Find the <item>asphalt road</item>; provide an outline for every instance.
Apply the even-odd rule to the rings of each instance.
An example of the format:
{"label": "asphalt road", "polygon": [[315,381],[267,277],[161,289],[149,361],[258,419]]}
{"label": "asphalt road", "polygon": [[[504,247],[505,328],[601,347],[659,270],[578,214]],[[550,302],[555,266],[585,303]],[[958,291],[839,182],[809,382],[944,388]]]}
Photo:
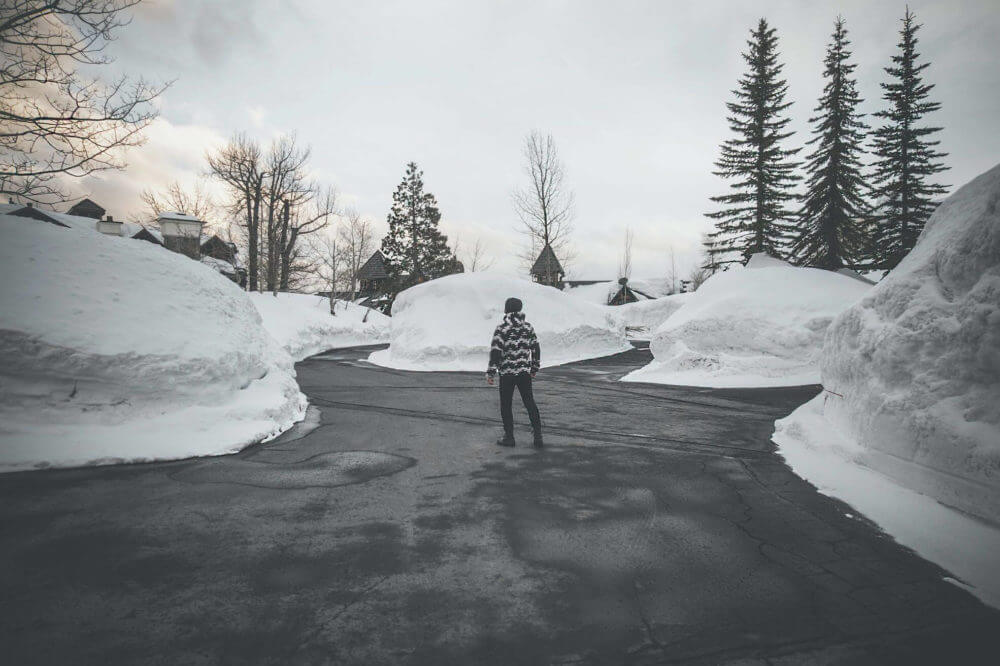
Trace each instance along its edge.
{"label": "asphalt road", "polygon": [[617,383],[612,381],[649,357],[642,351],[542,371],[535,385],[546,429],[547,448],[533,451],[521,409],[518,449],[498,448],[497,394],[476,373],[398,373],[365,364],[366,350],[339,350],[299,363],[299,379],[312,404],[311,423],[234,456],[166,463],[0,475],[0,661],[6,664],[521,664],[722,663],[740,664],[999,663],[1000,615],[945,579],[949,574],[900,546],[848,507],[819,494],[784,465],[769,440],[773,422],[813,395],[817,388],[716,391]]}

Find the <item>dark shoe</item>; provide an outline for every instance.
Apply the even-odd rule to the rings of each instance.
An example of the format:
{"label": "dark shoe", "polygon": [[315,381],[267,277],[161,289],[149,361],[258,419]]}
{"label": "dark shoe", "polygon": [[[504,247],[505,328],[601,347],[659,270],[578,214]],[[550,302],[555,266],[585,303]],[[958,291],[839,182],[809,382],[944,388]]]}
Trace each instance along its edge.
{"label": "dark shoe", "polygon": [[543,441],[542,434],[540,431],[534,433],[533,444],[533,448],[543,448]]}
{"label": "dark shoe", "polygon": [[496,445],[504,447],[515,447],[515,441],[513,437],[508,435],[496,441]]}

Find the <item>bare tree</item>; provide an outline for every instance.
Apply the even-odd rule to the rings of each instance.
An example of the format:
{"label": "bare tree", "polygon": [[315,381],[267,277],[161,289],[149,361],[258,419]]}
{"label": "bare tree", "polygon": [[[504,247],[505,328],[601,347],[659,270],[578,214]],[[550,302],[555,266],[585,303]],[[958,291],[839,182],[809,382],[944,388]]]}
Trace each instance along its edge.
{"label": "bare tree", "polygon": [[693,292],[699,288],[712,274],[706,267],[695,266],[692,271],[688,279],[688,290]]}
{"label": "bare tree", "polygon": [[244,133],[236,133],[229,142],[215,153],[206,155],[210,173],[224,183],[230,191],[229,211],[239,221],[238,225],[244,233],[248,259],[248,287],[250,291],[258,291],[260,272],[260,214],[264,195],[263,185],[266,174],[262,165],[262,154],[259,143]]}
{"label": "bare tree", "polygon": [[327,228],[331,218],[338,213],[338,193],[334,186],[323,188],[313,182],[299,199],[294,200],[295,207],[287,206],[284,224],[288,231],[282,230],[280,237],[282,243],[280,247],[279,286],[281,290],[286,291],[296,286],[297,282],[307,279],[314,271],[312,256],[300,243],[304,238]]}
{"label": "bare tree", "polygon": [[487,246],[481,237],[477,237],[474,243],[466,249],[467,245],[463,244],[460,237],[457,235],[453,247],[455,257],[461,262],[466,272],[488,271],[495,264],[495,259],[487,253]]}
{"label": "bare tree", "polygon": [[523,231],[529,238],[528,251],[535,255],[543,249],[545,245],[550,245],[564,267],[568,261],[567,244],[572,226],[574,196],[565,183],[565,173],[552,136],[533,131],[525,139],[523,151],[526,172],[529,178],[529,184],[527,188],[513,190],[511,195],[515,210],[520,219]]}
{"label": "bare tree", "polygon": [[278,137],[272,142],[265,161],[264,204],[262,223],[264,232],[261,236],[265,258],[264,275],[268,289],[287,289],[290,258],[295,246],[292,227],[292,211],[313,201],[318,195],[314,184],[307,182],[305,168],[310,156],[310,148],[301,148],[297,145],[295,135]]}
{"label": "bare tree", "polygon": [[174,211],[193,216],[213,227],[218,227],[218,210],[210,194],[201,181],[197,183],[192,188],[186,189],[175,180],[159,193],[147,188],[140,195],[141,200],[146,204],[147,209],[145,217],[154,223],[163,211]]}
{"label": "bare tree", "polygon": [[634,233],[631,228],[626,228],[624,242],[623,253],[619,263],[619,278],[630,279],[632,270],[632,249],[634,237]]}
{"label": "bare tree", "polygon": [[670,283],[668,294],[672,294],[677,293],[678,289],[678,280],[676,268],[674,247],[671,244],[669,255],[669,267],[667,276]]}
{"label": "bare tree", "polygon": [[342,245],[339,241],[336,233],[321,233],[308,240],[306,244],[315,260],[313,266],[313,278],[324,290],[328,290],[329,307],[331,315],[336,315],[337,294],[342,291],[345,279],[343,268],[345,262],[342,250]]}
{"label": "bare tree", "polygon": [[297,146],[294,136],[278,137],[264,153],[258,142],[245,134],[235,134],[226,146],[207,156],[210,172],[228,186],[230,194],[229,210],[238,220],[247,252],[250,290],[286,291],[313,280],[315,253],[299,245],[302,238],[325,228],[337,210],[337,191],[332,187],[324,188],[307,178],[310,149]]}
{"label": "bare tree", "polygon": [[152,103],[168,85],[154,86],[141,79],[133,80],[123,76],[110,81],[88,77],[84,70],[113,62],[105,49],[115,32],[130,21],[124,12],[140,0],[4,0],[0,5],[0,193],[39,203],[53,203],[67,198],[59,183],[60,176],[81,177],[98,171],[124,168],[123,149],[143,143],[141,133],[158,115]]}
{"label": "bare tree", "polygon": [[358,275],[361,268],[374,252],[376,247],[372,224],[370,220],[362,216],[353,208],[348,208],[344,215],[344,219],[337,229],[337,237],[341,250],[344,266],[343,270],[345,283],[349,286],[352,301],[357,298],[359,279]]}

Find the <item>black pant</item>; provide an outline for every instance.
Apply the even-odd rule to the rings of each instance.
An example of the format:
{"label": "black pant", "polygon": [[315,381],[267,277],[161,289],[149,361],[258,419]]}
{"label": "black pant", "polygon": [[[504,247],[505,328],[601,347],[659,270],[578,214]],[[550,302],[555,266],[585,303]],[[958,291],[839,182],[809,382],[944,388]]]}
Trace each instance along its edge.
{"label": "black pant", "polygon": [[539,411],[533,397],[532,380],[530,373],[522,373],[515,375],[501,374],[499,383],[500,405],[501,416],[506,436],[513,436],[512,400],[515,387],[518,389],[525,407],[528,413],[532,428],[537,433],[541,432],[541,425]]}

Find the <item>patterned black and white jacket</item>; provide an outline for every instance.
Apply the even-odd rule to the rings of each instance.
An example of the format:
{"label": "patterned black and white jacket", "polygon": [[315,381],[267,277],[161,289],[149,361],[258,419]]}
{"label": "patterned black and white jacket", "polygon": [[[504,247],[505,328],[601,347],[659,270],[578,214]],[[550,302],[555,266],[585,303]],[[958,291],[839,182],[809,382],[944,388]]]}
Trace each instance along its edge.
{"label": "patterned black and white jacket", "polygon": [[494,376],[498,371],[502,375],[512,375],[537,372],[540,366],[540,349],[537,337],[532,326],[526,320],[523,312],[506,313],[503,320],[495,330],[492,341],[487,375]]}

